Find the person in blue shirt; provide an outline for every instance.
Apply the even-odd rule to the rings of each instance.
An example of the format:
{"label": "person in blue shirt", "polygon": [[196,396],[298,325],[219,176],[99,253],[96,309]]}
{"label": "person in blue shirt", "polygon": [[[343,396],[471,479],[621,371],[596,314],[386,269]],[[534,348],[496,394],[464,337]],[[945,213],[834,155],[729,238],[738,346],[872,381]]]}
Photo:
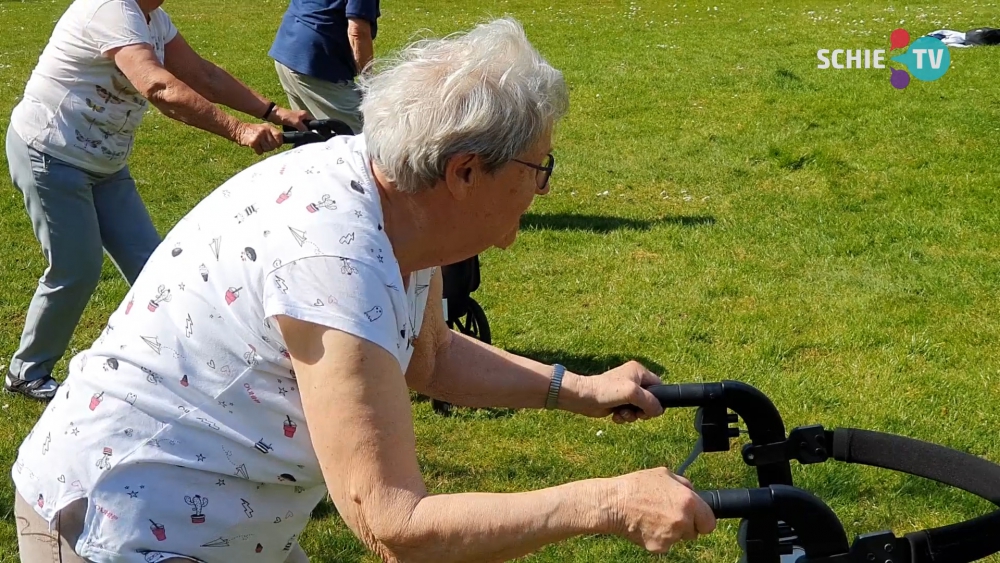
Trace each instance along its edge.
{"label": "person in blue shirt", "polygon": [[338,119],[346,123],[356,133],[360,133],[363,125],[360,109],[361,95],[353,80],[373,58],[373,41],[377,33],[377,20],[380,15],[379,0],[291,0],[280,25],[269,53],[274,61],[279,80],[288,97],[290,108],[307,111],[318,119]]}

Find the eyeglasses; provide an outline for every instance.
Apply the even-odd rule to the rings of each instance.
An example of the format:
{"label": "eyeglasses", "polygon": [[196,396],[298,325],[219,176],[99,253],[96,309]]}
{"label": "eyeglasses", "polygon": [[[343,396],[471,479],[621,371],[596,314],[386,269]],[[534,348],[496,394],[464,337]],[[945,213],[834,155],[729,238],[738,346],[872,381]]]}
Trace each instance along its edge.
{"label": "eyeglasses", "polygon": [[534,169],[537,171],[536,178],[537,187],[540,190],[545,188],[554,168],[555,161],[554,157],[550,152],[542,165],[538,165],[516,159],[512,160]]}

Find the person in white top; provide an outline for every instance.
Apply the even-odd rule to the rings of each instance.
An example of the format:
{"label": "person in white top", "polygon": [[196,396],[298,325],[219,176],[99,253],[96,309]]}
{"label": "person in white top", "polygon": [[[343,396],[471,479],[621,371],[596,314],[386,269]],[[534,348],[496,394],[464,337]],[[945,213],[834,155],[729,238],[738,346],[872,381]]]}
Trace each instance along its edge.
{"label": "person in white top", "polygon": [[13,354],[4,388],[39,400],[50,400],[58,387],[51,370],[63,355],[83,311],[98,282],[105,249],[129,284],[133,283],[160,238],[141,199],[127,165],[138,126],[151,103],[169,117],[225,137],[262,154],[281,145],[280,132],[273,126],[239,121],[214,105],[219,103],[252,116],[303,130],[309,113],[280,108],[192,50],[161,7],[162,0],[74,0],[62,15],[28,80],[23,96],[12,112],[5,144],[12,182],[22,192],[27,213],[48,264],[29,306],[18,350]]}
{"label": "person in white top", "polygon": [[92,346],[71,359],[70,376],[20,447],[12,471],[21,558],[28,563],[52,562],[53,545],[61,546],[63,562],[256,561],[307,561],[297,543],[312,510],[328,492],[344,521],[375,554],[387,561],[475,561],[512,559],[573,535],[615,533],[656,552],[715,529],[713,513],[684,480],[663,467],[514,494],[429,494],[419,473],[408,389],[459,405],[558,409],[628,423],[664,412],[647,388],[660,380],[635,361],[589,378],[505,352],[448,329],[441,310],[442,283],[438,268],[514,241],[521,217],[536,195],[546,195],[553,167],[551,131],[568,107],[564,78],[534,50],[517,21],[502,18],[449,38],[413,44],[380,72],[363,76],[365,133],[288,150],[240,172],[204,199],[170,231]]}

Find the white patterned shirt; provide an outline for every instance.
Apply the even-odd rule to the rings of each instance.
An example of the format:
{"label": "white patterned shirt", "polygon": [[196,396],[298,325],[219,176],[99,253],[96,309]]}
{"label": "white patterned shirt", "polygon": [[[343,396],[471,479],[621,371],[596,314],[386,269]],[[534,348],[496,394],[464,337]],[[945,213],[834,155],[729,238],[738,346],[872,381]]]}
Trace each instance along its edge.
{"label": "white patterned shirt", "polygon": [[106,53],[115,48],[144,43],[152,47],[160,64],[164,62],[165,45],[177,37],[178,31],[167,14],[160,7],[150,12],[148,24],[136,0],[74,0],[60,18],[26,85],[23,98],[12,111],[11,125],[25,143],[37,150],[89,171],[110,174],[123,168],[132,149],[136,131],[149,105]]}
{"label": "white patterned shirt", "polygon": [[404,373],[411,357],[413,340],[421,327],[433,268],[412,273],[405,284],[384,229],[380,198],[370,174],[363,135],[308,145],[268,158],[233,177],[196,206],[164,239],[96,342],[71,360],[68,378],[20,448],[12,473],[18,491],[47,520],[74,499],[89,498],[90,508],[78,547],[79,554],[97,563],[154,561],[178,555],[202,561],[283,562],[326,489],[304,417],[294,372],[274,317],[281,314],[329,326],[368,340],[393,353]]}

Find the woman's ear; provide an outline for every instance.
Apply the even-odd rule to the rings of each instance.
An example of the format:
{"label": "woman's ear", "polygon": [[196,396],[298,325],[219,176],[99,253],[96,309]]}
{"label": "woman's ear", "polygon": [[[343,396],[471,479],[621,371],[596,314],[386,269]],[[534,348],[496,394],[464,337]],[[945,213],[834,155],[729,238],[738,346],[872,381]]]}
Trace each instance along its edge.
{"label": "woman's ear", "polygon": [[445,185],[455,199],[462,202],[468,196],[478,180],[482,170],[481,161],[478,155],[468,154],[458,154],[448,160],[445,170]]}

